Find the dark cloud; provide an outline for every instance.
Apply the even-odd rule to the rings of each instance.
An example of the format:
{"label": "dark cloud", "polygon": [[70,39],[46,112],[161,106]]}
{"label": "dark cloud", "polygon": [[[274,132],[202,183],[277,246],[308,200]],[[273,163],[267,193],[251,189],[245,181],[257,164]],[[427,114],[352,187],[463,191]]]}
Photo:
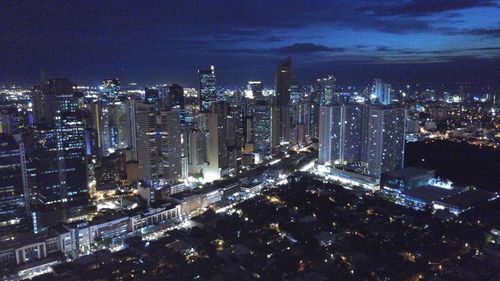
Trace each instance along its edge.
{"label": "dark cloud", "polygon": [[468,29],[467,34],[483,36],[489,37],[500,38],[500,28],[482,28],[480,29],[475,29],[469,30]]}
{"label": "dark cloud", "polygon": [[381,52],[386,52],[391,51],[391,48],[390,48],[386,46],[380,46],[376,48],[376,51]]}
{"label": "dark cloud", "polygon": [[366,6],[361,8],[362,11],[382,16],[393,16],[397,15],[416,16],[428,15],[433,14],[479,7],[498,7],[498,3],[493,0],[413,0],[404,2],[401,1],[379,2],[375,5]]}
{"label": "dark cloud", "polygon": [[311,43],[294,43],[296,44],[284,46],[279,48],[276,48],[275,50],[286,53],[308,53],[329,52],[334,52],[338,53],[347,51],[346,50],[345,48],[336,48],[328,47],[323,45]]}

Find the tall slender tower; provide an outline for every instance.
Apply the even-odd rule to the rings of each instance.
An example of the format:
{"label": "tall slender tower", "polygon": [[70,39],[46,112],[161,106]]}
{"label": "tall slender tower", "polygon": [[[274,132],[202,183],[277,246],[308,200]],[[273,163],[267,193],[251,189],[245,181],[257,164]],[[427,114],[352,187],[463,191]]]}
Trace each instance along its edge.
{"label": "tall slender tower", "polygon": [[175,183],[180,180],[182,173],[182,169],[181,162],[182,154],[181,133],[179,109],[173,110],[162,110],[160,114],[160,124],[159,124],[161,143],[161,152],[162,174],[164,179],[169,183]]}
{"label": "tall slender tower", "polygon": [[[273,128],[273,132],[274,138],[280,142],[277,145],[289,143],[290,139],[290,86],[293,81],[293,75],[291,69],[291,57],[288,57],[283,61],[279,64],[276,73],[276,83],[275,87],[276,95],[276,100],[275,104],[276,108],[276,115],[277,121],[272,123],[276,125]],[[274,142],[273,145],[276,145]]]}
{"label": "tall slender tower", "polygon": [[211,108],[211,104],[217,101],[216,82],[215,69],[213,65],[209,69],[201,70],[203,69],[198,70],[199,80],[199,88],[200,112],[209,112]]}
{"label": "tall slender tower", "polygon": [[141,102],[137,102],[136,107],[136,114],[137,138],[136,142],[137,158],[139,165],[138,178],[145,180],[149,180],[156,181],[159,177],[161,172],[159,169],[160,158],[157,140],[157,122],[156,105]]}

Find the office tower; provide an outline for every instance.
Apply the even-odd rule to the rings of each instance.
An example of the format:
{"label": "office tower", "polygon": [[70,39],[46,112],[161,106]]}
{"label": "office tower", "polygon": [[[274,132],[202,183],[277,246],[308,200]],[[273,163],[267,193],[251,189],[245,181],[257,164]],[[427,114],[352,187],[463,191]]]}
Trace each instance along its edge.
{"label": "office tower", "polygon": [[143,180],[150,181],[157,181],[161,172],[159,169],[160,158],[158,146],[157,129],[157,116],[156,105],[142,102],[136,102],[136,112],[135,116],[137,129],[137,137],[136,142],[137,158],[139,165],[138,177]]}
{"label": "office tower", "polygon": [[289,57],[281,62],[278,66],[276,73],[276,84],[275,88],[276,92],[276,99],[277,121],[272,123],[277,127],[273,127],[273,133],[279,142],[278,145],[285,144],[289,143],[290,137],[290,86],[293,81],[293,75],[291,71],[291,58]]}
{"label": "office tower", "polygon": [[390,105],[391,103],[391,85],[383,82],[381,79],[375,79],[373,85],[372,90],[372,94],[371,98],[374,103],[378,103],[384,105]]}
{"label": "office tower", "polygon": [[108,108],[105,102],[101,101],[96,101],[91,104],[92,121],[92,128],[96,130],[97,134],[97,144],[99,151],[99,155],[107,155],[109,152],[109,150],[112,146],[111,141],[110,120],[110,116]]}
{"label": "office tower", "polygon": [[254,106],[252,128],[254,148],[254,152],[261,154],[262,156],[266,156],[270,153],[271,149],[271,135],[272,113],[271,106],[264,104],[259,104]]}
{"label": "office tower", "polygon": [[[47,80],[38,88],[34,98],[36,111],[35,120],[41,126],[34,126],[36,150],[31,156],[36,167],[39,188],[41,196],[39,201],[45,204],[58,203],[64,203],[81,199],[86,200],[88,196],[87,181],[85,174],[86,169],[84,157],[84,139],[83,130],[84,126],[77,97],[74,92],[74,83],[66,79]],[[57,182],[53,183],[53,179],[48,179],[47,175],[56,171]],[[56,166],[46,165],[46,162],[56,164]],[[39,156],[45,154],[45,158]]]}
{"label": "office tower", "polygon": [[330,75],[328,77],[317,79],[318,88],[319,92],[319,99],[320,105],[325,105],[327,106],[332,105],[335,103],[339,103],[339,99],[337,94],[336,93],[336,79],[334,76]]}
{"label": "office tower", "polygon": [[172,184],[177,182],[181,179],[182,171],[182,151],[181,134],[179,110],[162,110],[160,113],[160,122],[159,127],[160,131],[161,151],[162,177],[167,182]]}
{"label": "office tower", "polygon": [[127,135],[128,147],[131,151],[131,155],[129,160],[136,161],[138,160],[137,149],[137,130],[136,109],[137,101],[134,99],[128,99],[125,103],[126,110],[125,108],[127,118],[126,119],[126,127]]}
{"label": "office tower", "polygon": [[74,86],[76,85],[67,79],[51,79],[43,81],[42,85],[35,87],[33,98],[33,104],[35,123],[44,123],[51,124],[55,123],[56,115],[60,115],[62,112],[71,111],[76,111],[78,108],[78,104],[77,100],[74,96]]}
{"label": "office tower", "polygon": [[402,168],[404,159],[406,111],[406,109],[399,107],[370,106],[367,111],[366,115],[367,124],[364,147],[362,154],[362,160],[368,164],[368,175],[379,178],[381,173]]}
{"label": "office tower", "polygon": [[251,92],[254,99],[257,100],[264,100],[263,93],[262,95],[263,87],[261,81],[249,81],[247,87],[247,91],[249,91]]}
{"label": "office tower", "polygon": [[204,132],[198,129],[188,129],[187,134],[187,150],[188,164],[189,174],[194,176],[199,175],[202,171],[203,165],[205,162],[205,146],[206,148],[205,139],[206,136]]}
{"label": "office tower", "polygon": [[300,86],[298,82],[294,80],[294,81],[291,82],[289,88],[290,98],[290,102],[291,106],[298,104],[301,100],[301,90]]}
{"label": "office tower", "polygon": [[93,156],[98,154],[99,152],[98,139],[97,130],[96,130],[92,128],[85,128],[83,134],[84,134],[85,152],[85,156]]}
{"label": "office tower", "polygon": [[7,231],[10,231],[24,223],[29,209],[29,195],[28,188],[26,164],[24,146],[23,142],[17,142],[13,136],[8,134],[0,133],[0,236]]}
{"label": "office tower", "polygon": [[227,174],[228,154],[228,150],[226,146],[225,141],[224,115],[219,113],[205,113],[207,120],[207,124],[208,134],[206,150],[206,159],[208,163],[208,167],[203,171],[205,180],[212,181],[219,179]]}
{"label": "office tower", "polygon": [[320,96],[318,92],[314,91],[310,93],[309,98],[305,101],[304,116],[304,122],[306,138],[310,141],[319,138],[319,134],[320,100]]}
{"label": "office tower", "polygon": [[112,78],[114,79],[105,79],[102,81],[102,85],[100,87],[101,96],[102,100],[106,102],[110,101],[114,101],[118,99],[120,87],[120,83],[118,79],[116,78]]}
{"label": "office tower", "polygon": [[111,148],[121,149],[128,147],[127,122],[130,117],[127,113],[126,103],[119,101],[113,103],[107,104],[109,115],[109,126],[111,142]]}
{"label": "office tower", "polygon": [[217,100],[216,82],[215,69],[213,65],[208,69],[202,70],[198,70],[199,80],[199,88],[200,112],[209,112],[211,108],[211,104]]}
{"label": "office tower", "polygon": [[320,106],[319,131],[319,140],[318,163],[320,165],[331,165],[334,158],[333,137],[334,139],[332,124],[334,123],[333,116],[333,107],[329,106]]}
{"label": "office tower", "polygon": [[173,84],[168,87],[168,101],[167,108],[178,108],[184,110],[185,106],[184,99],[184,88],[181,86],[177,84]]}
{"label": "office tower", "polygon": [[332,106],[320,106],[319,135],[319,163],[322,165],[332,165],[336,163],[341,163],[359,161],[361,156],[362,135],[363,115],[363,107],[360,105],[336,105]]}
{"label": "office tower", "polygon": [[96,101],[90,105],[92,116],[92,128],[96,130],[98,141],[99,155],[108,155],[111,150],[125,148],[128,146],[127,125],[128,119],[132,117],[127,114],[127,103],[119,101],[110,102]]}
{"label": "office tower", "polygon": [[279,106],[273,105],[271,107],[271,146],[274,148],[279,146],[280,144],[281,130],[281,126],[280,119],[281,121],[280,115],[280,111],[278,107]]}
{"label": "office tower", "polygon": [[144,98],[145,102],[152,104],[159,104],[160,100],[160,94],[158,89],[152,88],[147,88],[146,86],[145,91],[145,96]]}

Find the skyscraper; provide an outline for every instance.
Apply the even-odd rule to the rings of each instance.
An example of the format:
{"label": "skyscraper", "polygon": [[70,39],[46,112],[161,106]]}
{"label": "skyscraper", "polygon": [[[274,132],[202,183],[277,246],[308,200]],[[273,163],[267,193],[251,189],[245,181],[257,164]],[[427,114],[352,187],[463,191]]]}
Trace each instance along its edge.
{"label": "skyscraper", "polygon": [[291,82],[289,88],[290,98],[290,102],[292,106],[297,104],[300,102],[301,98],[301,91],[300,86],[298,82],[294,80],[294,81]]}
{"label": "skyscraper", "polygon": [[120,83],[118,79],[116,78],[112,78],[114,79],[104,79],[100,88],[102,100],[106,102],[110,101],[114,101],[118,99],[120,87]]}
{"label": "skyscraper", "polygon": [[145,100],[147,103],[154,104],[159,104],[160,98],[159,90],[154,88],[147,88],[146,86],[145,91]]}
{"label": "skyscraper", "polygon": [[293,80],[293,75],[291,71],[291,58],[289,57],[278,65],[276,72],[276,84],[275,88],[276,92],[276,122],[273,122],[274,127],[272,128],[274,137],[278,142],[277,144],[273,143],[274,146],[288,143],[290,139],[290,86]]}
{"label": "skyscraper", "polygon": [[0,133],[0,236],[5,231],[13,230],[15,227],[20,226],[25,219],[29,208],[29,198],[26,166],[24,146],[23,142],[18,143],[12,135]]}
{"label": "skyscraper", "polygon": [[184,99],[184,91],[183,87],[177,84],[173,84],[168,87],[168,101],[167,108],[178,108],[184,110],[185,106]]}
{"label": "skyscraper", "polygon": [[254,146],[254,152],[261,154],[266,157],[270,153],[271,149],[271,134],[272,114],[270,105],[262,104],[258,104],[254,106],[253,114],[252,129]]}
{"label": "skyscraper", "polygon": [[137,152],[137,124],[136,126],[137,120],[136,121],[137,113],[137,101],[134,99],[128,99],[125,103],[125,110],[128,117],[126,120],[126,124],[127,136],[128,146],[131,150],[130,160],[137,161],[138,157]]}
{"label": "skyscraper", "polygon": [[251,92],[254,99],[257,101],[263,100],[264,98],[262,93],[263,89],[261,81],[249,81],[247,86],[247,90]]}
{"label": "skyscraper", "polygon": [[136,115],[137,137],[136,143],[137,157],[139,164],[139,168],[138,175],[139,179],[155,181],[159,178],[161,172],[159,169],[160,158],[158,146],[157,131],[157,118],[156,107],[155,105],[141,102],[136,102]]}
{"label": "skyscraper", "polygon": [[360,161],[362,140],[363,108],[361,105],[336,105],[332,106],[320,106],[320,122],[319,126],[320,130],[319,155],[319,162],[321,165],[356,161]]}
{"label": "skyscraper", "polygon": [[208,131],[207,148],[206,148],[208,167],[204,171],[204,178],[209,181],[220,179],[225,174],[225,170],[227,167],[228,155],[228,151],[225,145],[224,115],[217,113],[206,113],[207,119]]}
{"label": "skyscraper", "polygon": [[321,105],[332,105],[339,102],[339,98],[336,94],[336,79],[334,76],[330,75],[328,77],[317,79],[317,83],[319,88],[320,98],[319,96],[320,104]]}
{"label": "skyscraper", "polygon": [[100,101],[95,101],[90,105],[92,116],[92,127],[96,130],[97,134],[97,143],[99,150],[99,155],[107,155],[109,149],[112,147],[111,143],[110,126],[109,128],[110,122],[110,116],[106,102]]}
{"label": "skyscraper", "polygon": [[188,164],[189,174],[194,175],[199,175],[202,171],[203,165],[205,162],[205,146],[206,148],[205,141],[205,134],[202,130],[196,129],[188,129],[187,134],[187,150]]}
{"label": "skyscraper", "polygon": [[362,154],[362,160],[368,164],[368,175],[379,178],[381,173],[389,171],[403,168],[404,156],[405,137],[406,109],[399,107],[392,107],[372,106],[368,108],[367,116],[368,126],[366,130],[365,142]]}
{"label": "skyscraper", "polygon": [[159,124],[161,143],[161,157],[162,173],[163,179],[170,183],[176,183],[181,179],[182,171],[181,159],[182,157],[181,131],[180,122],[179,109],[178,109],[168,111],[163,109],[160,113],[160,124]]}
{"label": "skyscraper", "polygon": [[154,185],[163,182],[172,184],[178,182],[182,175],[182,149],[180,119],[178,109],[170,110],[158,110],[157,105],[144,102],[137,102],[135,118],[136,122],[136,146],[138,165],[138,178]]}
{"label": "skyscraper", "polygon": [[367,106],[355,105],[348,105],[321,106],[319,122],[319,154],[318,164],[323,165],[345,164],[360,161],[366,164],[366,174],[375,178],[379,178],[382,172],[403,168],[404,153],[406,109],[399,107]]}
{"label": "skyscraper", "polygon": [[378,103],[384,105],[390,105],[391,103],[391,93],[392,89],[390,84],[385,83],[380,79],[375,79],[373,85],[372,90],[372,94],[371,98],[374,103]]}
{"label": "skyscraper", "polygon": [[211,108],[211,104],[217,101],[216,81],[215,70],[213,65],[208,69],[202,70],[198,70],[199,80],[199,88],[200,112],[209,112]]}
{"label": "skyscraper", "polygon": [[[35,131],[35,152],[30,156],[37,172],[37,183],[39,191],[42,196],[38,198],[43,204],[64,203],[75,200],[88,198],[87,181],[85,174],[86,169],[84,155],[84,146],[83,123],[78,101],[74,91],[74,83],[66,79],[52,79],[44,81],[42,85],[36,89],[34,100],[35,112],[35,121],[40,125],[32,127]],[[57,181],[53,183],[46,175],[57,171]],[[57,166],[46,165],[52,162]],[[42,159],[40,155],[46,155]]]}

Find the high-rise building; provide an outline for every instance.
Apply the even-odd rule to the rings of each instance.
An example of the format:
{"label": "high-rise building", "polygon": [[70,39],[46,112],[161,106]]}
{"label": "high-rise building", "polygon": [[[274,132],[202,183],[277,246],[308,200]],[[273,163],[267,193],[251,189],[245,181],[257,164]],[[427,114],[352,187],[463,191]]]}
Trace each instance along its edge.
{"label": "high-rise building", "polygon": [[100,88],[102,100],[106,102],[109,101],[114,101],[118,99],[120,88],[120,83],[118,79],[117,78],[114,78],[110,79],[104,79]]}
{"label": "high-rise building", "polygon": [[97,144],[99,151],[99,155],[107,155],[108,151],[112,146],[111,141],[111,137],[110,133],[111,133],[109,125],[110,125],[110,116],[106,102],[101,101],[97,101],[90,104],[92,116],[92,125],[93,129],[97,132]]}
{"label": "high-rise building", "polygon": [[33,103],[35,123],[39,123],[54,124],[56,120],[56,115],[60,114],[67,111],[76,111],[78,108],[78,103],[74,91],[75,84],[67,79],[50,79],[45,81],[39,86],[34,88]]}
{"label": "high-rise building", "polygon": [[127,119],[131,117],[127,113],[127,105],[125,102],[117,101],[111,102],[95,101],[90,106],[92,117],[92,128],[97,132],[98,146],[100,155],[108,155],[111,149],[126,148],[128,145]]}
{"label": "high-rise building", "polygon": [[29,198],[24,144],[21,142],[17,142],[15,138],[11,135],[0,133],[0,236],[5,231],[11,231],[25,222],[29,207]]}
{"label": "high-rise building", "polygon": [[363,106],[359,105],[336,105],[332,106],[320,106],[319,130],[320,134],[319,141],[319,162],[321,165],[357,161],[359,161],[361,156],[363,114]]}
{"label": "high-rise building", "polygon": [[251,92],[254,99],[259,101],[264,99],[264,97],[262,91],[263,91],[262,82],[260,81],[249,81],[247,86],[247,90]]}
{"label": "high-rise building", "polygon": [[372,106],[368,108],[366,119],[368,122],[366,131],[364,148],[362,152],[362,160],[368,164],[368,175],[379,178],[382,173],[393,170],[402,169],[404,162],[405,132],[406,116],[406,112],[405,108],[397,107],[392,107]]}
{"label": "high-rise building", "polygon": [[293,81],[293,75],[291,69],[291,58],[289,57],[278,65],[276,72],[276,85],[275,89],[276,93],[276,116],[277,120],[272,124],[276,126],[272,128],[274,137],[278,142],[277,144],[273,142],[273,146],[289,143],[290,137],[290,86]]}
{"label": "high-rise building", "polygon": [[150,181],[158,181],[161,172],[159,168],[160,158],[158,146],[157,127],[157,113],[155,105],[141,102],[137,102],[136,105],[136,115],[135,113],[137,130],[136,144],[137,158],[139,164],[138,175],[139,179]]}
{"label": "high-rise building", "polygon": [[293,75],[291,69],[291,57],[288,57],[278,65],[276,72],[276,104],[282,107],[289,106],[290,102],[290,86],[293,81]]}
{"label": "high-rise building", "polygon": [[181,136],[180,117],[178,108],[173,110],[162,110],[160,113],[160,124],[159,124],[161,143],[161,155],[162,175],[164,180],[169,183],[176,183],[181,179],[182,173],[182,149]]}
{"label": "high-rise building", "polygon": [[377,178],[384,172],[403,168],[405,135],[406,112],[405,108],[377,106],[352,105],[321,106],[319,122],[319,148],[318,163],[322,165],[349,164],[355,162],[363,162],[366,166],[365,173],[372,177]]}
{"label": "high-rise building", "polygon": [[378,103],[384,105],[390,105],[391,103],[391,98],[392,100],[391,93],[392,89],[390,84],[385,83],[380,79],[375,79],[373,85],[372,90],[372,94],[371,98],[373,103]]}
{"label": "high-rise building", "polygon": [[125,102],[115,102],[108,105],[109,115],[109,125],[111,141],[111,147],[120,149],[128,147],[128,137],[127,122],[130,117],[127,113],[127,108]]}
{"label": "high-rise building", "polygon": [[147,103],[154,104],[159,104],[160,100],[160,94],[158,89],[152,88],[147,88],[146,86],[145,91],[145,96],[144,98]]}
{"label": "high-rise building", "polygon": [[[79,103],[74,91],[74,83],[66,79],[54,79],[45,81],[37,90],[34,99],[35,113],[35,120],[40,126],[33,126],[35,139],[35,152],[30,155],[36,168],[38,189],[40,193],[39,201],[44,204],[61,203],[88,198],[87,179],[85,175],[86,168],[84,156],[84,138],[83,131],[84,125],[79,107]],[[55,171],[57,179],[55,183],[46,176]],[[47,165],[52,162],[55,166]]]}
{"label": "high-rise building", "polygon": [[187,147],[188,167],[190,175],[198,175],[202,173],[203,165],[205,162],[205,148],[206,134],[202,130],[196,129],[188,129],[187,134]]}
{"label": "high-rise building", "polygon": [[328,77],[317,79],[317,82],[319,90],[320,98],[319,96],[320,104],[321,105],[325,105],[327,106],[332,105],[339,102],[339,99],[337,94],[336,93],[336,79],[334,76],[330,75]]}
{"label": "high-rise building", "polygon": [[228,150],[225,141],[225,115],[220,113],[212,112],[214,113],[206,113],[208,134],[206,145],[206,159],[208,164],[207,168],[203,171],[205,180],[212,181],[219,179],[227,174],[228,162]]}
{"label": "high-rise building", "polygon": [[217,101],[216,80],[215,69],[213,65],[209,69],[201,70],[203,69],[198,70],[199,82],[199,93],[200,107],[200,111],[205,112],[209,112],[211,108],[211,104]]}
{"label": "high-rise building", "polygon": [[252,128],[254,148],[254,152],[261,154],[262,156],[266,156],[270,153],[271,149],[271,135],[272,113],[271,106],[264,104],[258,104],[253,107],[253,113]]}
{"label": "high-rise building", "polygon": [[291,82],[289,88],[290,98],[290,102],[292,106],[298,104],[301,100],[301,90],[300,86],[298,82],[294,80],[294,81]]}
{"label": "high-rise building", "polygon": [[182,151],[181,132],[179,110],[158,110],[157,105],[144,102],[137,102],[135,115],[136,125],[136,146],[138,165],[138,178],[145,181],[149,184],[154,185],[163,182],[172,184],[178,182],[182,175]]}
{"label": "high-rise building", "polygon": [[184,110],[185,106],[184,99],[184,88],[181,86],[177,84],[173,84],[168,87],[168,99],[167,108],[178,108]]}
{"label": "high-rise building", "polygon": [[137,152],[137,124],[136,126],[137,120],[136,121],[137,114],[136,107],[138,102],[134,99],[128,99],[125,103],[126,110],[125,108],[127,118],[126,119],[126,126],[128,146],[131,152],[130,159],[128,160],[137,161],[138,157]]}

